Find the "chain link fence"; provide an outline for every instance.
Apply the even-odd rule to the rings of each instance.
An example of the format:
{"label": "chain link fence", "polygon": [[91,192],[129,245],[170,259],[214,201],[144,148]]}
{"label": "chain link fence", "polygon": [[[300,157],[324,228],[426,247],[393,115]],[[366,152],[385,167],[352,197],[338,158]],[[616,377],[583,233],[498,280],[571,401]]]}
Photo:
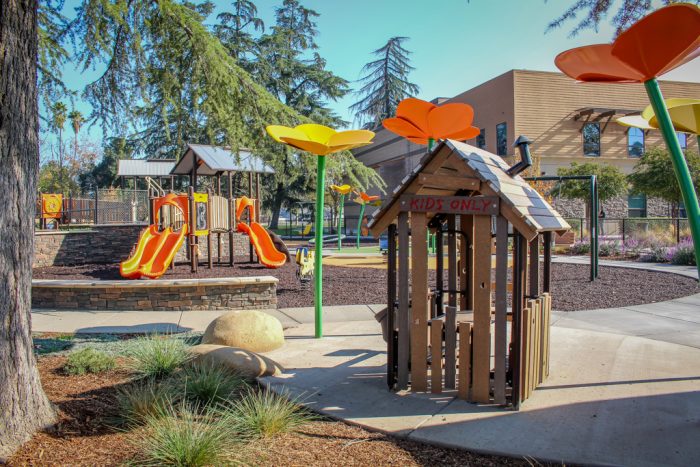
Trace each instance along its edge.
{"label": "chain link fence", "polygon": [[[657,243],[667,245],[675,245],[688,240],[691,236],[689,225],[687,218],[600,218],[599,223],[599,241],[618,241],[625,245],[630,243],[645,244]],[[565,218],[571,226],[577,240],[589,238],[589,220],[585,218]]]}

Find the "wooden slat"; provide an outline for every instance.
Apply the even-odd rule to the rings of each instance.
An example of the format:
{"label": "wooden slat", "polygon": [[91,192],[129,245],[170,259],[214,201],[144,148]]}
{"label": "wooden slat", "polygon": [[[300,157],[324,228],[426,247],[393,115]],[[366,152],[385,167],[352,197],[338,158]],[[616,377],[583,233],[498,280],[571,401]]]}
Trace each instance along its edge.
{"label": "wooden slat", "polygon": [[528,369],[529,375],[528,398],[530,397],[534,388],[536,379],[535,373],[536,353],[537,342],[536,341],[536,320],[537,312],[535,300],[528,300],[528,306],[530,310],[530,326],[529,333],[530,331],[529,354],[529,362]]}
{"label": "wooden slat", "polygon": [[490,345],[491,341],[490,334],[491,312],[491,248],[492,244],[491,231],[491,216],[474,216],[474,223],[475,238],[473,251],[474,257],[474,324],[473,347],[473,397],[476,402],[485,403],[490,402]]}
{"label": "wooden slat", "polygon": [[457,309],[456,307],[446,306],[445,327],[445,355],[444,362],[445,388],[452,389],[456,388],[456,367],[457,327],[456,319]]}
{"label": "wooden slat", "polygon": [[[537,235],[537,230],[525,222],[524,218],[517,214],[512,210],[508,208],[510,205],[507,199],[501,197],[501,207],[500,211],[502,215],[504,215],[517,231],[523,235],[528,242]],[[482,184],[480,191],[482,195],[491,196],[498,195],[497,191],[487,184]]]}
{"label": "wooden slat", "polygon": [[543,363],[545,359],[544,343],[545,327],[545,307],[544,298],[541,297],[537,299],[538,307],[538,328],[537,351],[537,360],[536,364],[537,374],[537,383],[538,385],[542,383],[544,379]]}
{"label": "wooden slat", "polygon": [[397,254],[396,242],[397,238],[396,225],[391,224],[388,229],[387,274],[388,272],[387,291],[387,315],[386,319],[387,331],[387,384],[390,389],[394,388],[396,381],[395,367],[397,362],[397,350],[395,346],[394,334],[396,330],[396,321],[397,281]]}
{"label": "wooden slat", "polygon": [[427,391],[427,345],[428,293],[428,262],[427,239],[427,225],[425,213],[411,213],[411,248],[412,266],[411,270],[412,276],[411,284],[412,288],[411,300],[412,304],[411,309],[411,385],[413,390],[417,392]]}
{"label": "wooden slat", "polygon": [[409,237],[408,214],[404,212],[399,214],[398,221],[398,236],[399,240],[398,261],[398,311],[397,316],[398,334],[397,365],[398,363],[397,387],[400,391],[408,388],[409,376],[409,364],[410,356],[409,352],[410,344],[410,329],[409,290]]}
{"label": "wooden slat", "polygon": [[418,176],[418,181],[425,187],[439,188],[449,190],[458,190],[462,189],[469,190],[478,190],[481,181],[477,178],[475,178],[451,175],[433,174],[427,174],[423,173]]}
{"label": "wooden slat", "polygon": [[550,342],[551,308],[551,295],[548,293],[543,294],[545,301],[545,314],[545,352],[546,356],[545,361],[545,378],[549,376],[550,370],[550,361],[551,355],[550,351],[551,349]]}
{"label": "wooden slat", "polygon": [[443,323],[442,319],[437,318],[430,320],[431,363],[430,369],[431,371],[431,393],[442,393],[442,341]]}
{"label": "wooden slat", "polygon": [[498,216],[496,226],[496,269],[495,292],[495,344],[494,399],[495,404],[506,404],[506,373],[507,337],[507,286],[508,258],[508,221],[502,216]]}
{"label": "wooden slat", "polygon": [[471,323],[463,322],[459,324],[459,355],[458,398],[465,400],[469,400],[469,388],[471,381]]}
{"label": "wooden slat", "polygon": [[522,314],[523,318],[522,323],[523,334],[522,332],[523,339],[521,367],[521,387],[520,389],[522,402],[529,397],[529,372],[530,336],[530,320],[531,312],[529,307],[525,307]]}
{"label": "wooden slat", "polygon": [[467,239],[460,235],[460,289],[468,291],[460,297],[460,306],[462,310],[473,309],[473,302],[472,298],[473,292],[473,258],[472,249],[470,245],[474,238],[473,229],[473,216],[464,215],[460,217],[460,230],[467,233]]}

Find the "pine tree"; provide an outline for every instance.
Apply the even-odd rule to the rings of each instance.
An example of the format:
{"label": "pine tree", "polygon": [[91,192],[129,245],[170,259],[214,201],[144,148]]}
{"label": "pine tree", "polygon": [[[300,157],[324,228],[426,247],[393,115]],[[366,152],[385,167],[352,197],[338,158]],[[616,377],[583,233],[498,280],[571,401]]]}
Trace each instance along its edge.
{"label": "pine tree", "polygon": [[350,107],[356,121],[368,128],[373,128],[379,126],[382,120],[393,116],[400,101],[419,92],[419,87],[415,84],[408,81],[408,75],[415,68],[410,65],[409,55],[412,53],[401,45],[409,38],[405,37],[393,37],[383,46],[371,53],[379,58],[366,64],[362,69],[363,77],[358,81],[364,85],[354,94],[360,97],[358,101]]}
{"label": "pine tree", "polygon": [[229,52],[244,68],[249,68],[247,66],[246,54],[252,52],[255,46],[255,39],[249,31],[250,30],[263,32],[265,27],[263,20],[259,18],[257,8],[253,2],[249,0],[234,0],[231,5],[233,11],[220,13],[217,18],[220,22],[215,28],[216,35]]}

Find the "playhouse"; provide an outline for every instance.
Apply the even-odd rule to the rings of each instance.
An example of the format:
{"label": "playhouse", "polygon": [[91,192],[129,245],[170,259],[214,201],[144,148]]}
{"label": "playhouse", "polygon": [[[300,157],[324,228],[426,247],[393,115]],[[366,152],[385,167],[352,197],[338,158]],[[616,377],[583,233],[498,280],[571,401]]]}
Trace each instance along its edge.
{"label": "playhouse", "polygon": [[[391,389],[438,393],[455,388],[460,398],[479,403],[519,406],[546,377],[549,371],[550,275],[552,232],[566,232],[570,227],[542,196],[517,174],[523,163],[511,167],[500,157],[464,143],[447,139],[432,150],[394,192],[392,198],[375,213],[368,227],[376,238],[388,230],[388,303],[385,321],[387,348],[387,382]],[[433,287],[429,286],[429,255],[427,238],[430,233],[436,235],[436,279]],[[544,257],[542,274],[540,268],[540,249]],[[520,140],[526,152],[528,140]],[[442,257],[446,241],[447,258]]]}

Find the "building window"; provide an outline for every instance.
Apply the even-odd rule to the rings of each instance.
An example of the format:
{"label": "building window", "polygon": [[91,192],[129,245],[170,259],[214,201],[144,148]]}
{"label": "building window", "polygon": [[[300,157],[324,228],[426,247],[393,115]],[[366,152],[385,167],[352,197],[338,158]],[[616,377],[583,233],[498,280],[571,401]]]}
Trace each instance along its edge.
{"label": "building window", "polygon": [[634,195],[628,195],[628,217],[647,217],[647,202],[646,195],[642,194],[638,194]]}
{"label": "building window", "polygon": [[678,140],[680,144],[681,149],[686,150],[687,148],[687,134],[682,132],[677,132]]}
{"label": "building window", "polygon": [[506,122],[502,122],[504,123],[499,123],[496,127],[496,143],[497,155],[501,156],[505,156],[508,154],[507,147],[507,126]]}
{"label": "building window", "polygon": [[486,149],[485,128],[482,128],[476,138],[476,146],[481,149]]}
{"label": "building window", "polygon": [[645,136],[644,131],[638,128],[632,127],[628,129],[628,155],[632,157],[641,157],[644,152],[644,138]]}
{"label": "building window", "polygon": [[599,123],[585,123],[582,130],[583,140],[583,146],[584,156],[591,156],[596,157],[600,156],[600,128]]}

